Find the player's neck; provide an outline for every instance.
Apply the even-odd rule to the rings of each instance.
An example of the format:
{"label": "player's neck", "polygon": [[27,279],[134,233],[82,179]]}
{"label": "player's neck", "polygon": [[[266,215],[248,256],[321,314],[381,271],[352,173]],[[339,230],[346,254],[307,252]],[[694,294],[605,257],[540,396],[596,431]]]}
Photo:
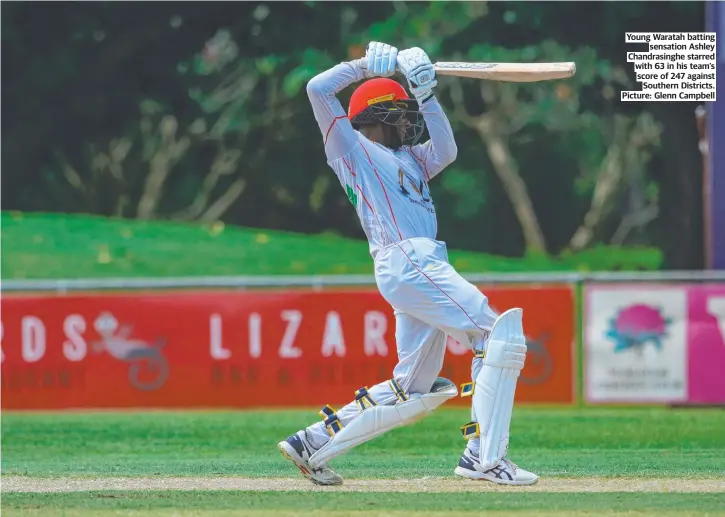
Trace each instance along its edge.
{"label": "player's neck", "polygon": [[376,143],[381,145],[385,145],[385,133],[381,124],[377,124],[369,126],[364,126],[360,128],[360,133],[373,143]]}
{"label": "player's neck", "polygon": [[381,124],[369,126],[364,126],[360,128],[360,133],[370,141],[392,151],[396,151],[400,148],[402,143],[396,133],[396,129],[390,126],[387,127]]}

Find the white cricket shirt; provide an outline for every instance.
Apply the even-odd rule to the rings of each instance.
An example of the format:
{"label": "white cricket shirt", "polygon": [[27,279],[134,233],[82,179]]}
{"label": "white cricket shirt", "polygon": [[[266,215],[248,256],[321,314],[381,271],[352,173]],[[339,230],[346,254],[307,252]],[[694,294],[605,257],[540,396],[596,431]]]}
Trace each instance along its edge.
{"label": "white cricket shirt", "polygon": [[373,143],[353,128],[336,94],[351,84],[364,79],[363,70],[353,63],[346,62],[337,65],[310,80],[307,89],[315,117],[323,135],[327,162],[334,171],[355,208],[369,242],[370,252],[374,259],[378,250],[399,241],[415,237],[436,238],[437,224],[435,209],[427,183],[456,158],[457,150],[451,126],[438,101],[433,97],[420,107],[431,138],[427,142],[393,151],[379,144]]}

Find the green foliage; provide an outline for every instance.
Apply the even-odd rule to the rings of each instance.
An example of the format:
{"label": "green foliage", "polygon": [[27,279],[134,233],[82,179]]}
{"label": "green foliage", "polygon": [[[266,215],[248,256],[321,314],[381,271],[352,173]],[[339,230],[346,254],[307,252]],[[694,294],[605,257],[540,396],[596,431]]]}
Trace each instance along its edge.
{"label": "green foliage", "polygon": [[322,70],[329,68],[335,64],[328,54],[312,48],[304,49],[299,65],[290,71],[286,76],[283,83],[283,91],[288,97],[293,97],[299,93],[310,79],[316,75]]}
{"label": "green foliage", "polygon": [[664,259],[663,254],[660,250],[642,247],[627,247],[598,245],[575,253],[567,251],[563,252],[560,258],[567,262],[576,261],[578,271],[608,271],[631,270],[651,271],[662,268]]}
{"label": "green foliage", "polygon": [[[518,166],[549,252],[565,250],[590,207],[608,155],[624,156],[618,166],[632,177],[615,188],[589,243],[610,242],[620,221],[630,213],[630,192],[639,192],[636,204],[657,206],[668,198],[667,210],[683,214],[676,233],[690,235],[699,232],[700,205],[677,194],[683,189],[682,179],[661,164],[681,160],[691,147],[692,113],[683,111],[669,118],[669,125],[684,136],[659,149],[650,131],[646,145],[633,154],[644,129],[656,127],[648,103],[618,103],[618,89],[634,87],[630,67],[622,65],[626,47],[621,34],[638,24],[648,23],[648,30],[702,30],[702,3],[635,3],[447,2],[302,2],[285,4],[250,2],[170,5],[105,3],[48,5],[11,3],[3,7],[4,109],[7,129],[3,136],[4,208],[16,210],[89,213],[130,218],[215,221],[236,225],[314,233],[330,231],[345,235],[360,235],[359,223],[326,164],[320,133],[303,90],[307,80],[335,63],[360,55],[362,46],[374,38],[402,47],[422,46],[434,61],[576,61],[577,73],[571,80],[524,84],[509,84],[440,78],[437,93],[456,130],[459,153],[457,164],[432,182],[443,238],[455,247],[522,257],[527,247],[510,192],[477,129],[459,116],[463,108],[473,116],[495,115],[493,127]],[[656,221],[632,232],[626,243],[665,249],[669,232],[658,231]],[[696,193],[701,181],[693,174],[687,188]],[[686,247],[693,263],[698,255],[695,244]],[[701,170],[697,161],[681,165],[689,170]],[[462,103],[456,100],[456,84],[462,88]]]}
{"label": "green foliage", "polygon": [[355,41],[361,43],[366,43],[371,40],[382,41],[394,41],[399,48],[415,47],[424,47],[427,53],[434,57],[438,55],[446,38],[453,36],[473,25],[487,13],[487,4],[483,2],[459,2],[439,1],[429,3],[425,9],[419,9],[417,5],[400,2],[396,4],[396,10],[389,18],[373,24],[368,28],[360,32]]}
{"label": "green foliage", "polygon": [[[238,275],[319,274],[372,274],[372,262],[366,241],[341,238],[334,235],[309,235],[231,227],[219,222],[208,224],[187,224],[156,222],[142,222],[81,216],[63,216],[55,214],[28,214],[3,212],[2,217],[2,278],[47,278]],[[522,259],[451,249],[449,255],[452,264],[461,272],[594,271],[618,269],[659,269],[662,261],[661,251],[654,249],[603,248],[553,257],[533,254]]]}
{"label": "green foliage", "polygon": [[457,219],[464,220],[468,219],[476,215],[486,202],[486,190],[481,188],[481,179],[478,174],[456,168],[453,168],[445,172],[441,179],[441,186],[455,197],[455,202],[453,205],[453,212]]}

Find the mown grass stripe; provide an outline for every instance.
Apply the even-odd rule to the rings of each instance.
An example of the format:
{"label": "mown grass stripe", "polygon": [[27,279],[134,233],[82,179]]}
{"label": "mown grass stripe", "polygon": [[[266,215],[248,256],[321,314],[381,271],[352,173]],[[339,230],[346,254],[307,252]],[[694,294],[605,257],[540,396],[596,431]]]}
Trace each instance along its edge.
{"label": "mown grass stripe", "polygon": [[207,510],[239,509],[254,510],[339,510],[350,509],[371,511],[390,510],[462,511],[509,510],[593,511],[603,509],[641,511],[725,511],[725,493],[704,494],[624,493],[527,493],[523,492],[501,493],[458,493],[452,494],[400,493],[376,493],[373,497],[365,493],[341,493],[332,491],[326,492],[254,492],[200,491],[187,492],[173,491],[103,491],[86,493],[26,494],[14,493],[2,494],[2,510],[27,508],[70,509],[108,509],[141,510],[177,508]]}

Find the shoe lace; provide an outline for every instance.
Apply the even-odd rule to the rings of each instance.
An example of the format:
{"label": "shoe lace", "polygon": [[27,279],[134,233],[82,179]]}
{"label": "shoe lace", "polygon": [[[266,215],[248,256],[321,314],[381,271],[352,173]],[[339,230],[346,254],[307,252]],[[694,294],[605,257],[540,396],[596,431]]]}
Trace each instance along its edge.
{"label": "shoe lace", "polygon": [[504,458],[503,461],[512,469],[514,473],[518,470],[518,466],[513,462],[510,460],[506,458]]}

